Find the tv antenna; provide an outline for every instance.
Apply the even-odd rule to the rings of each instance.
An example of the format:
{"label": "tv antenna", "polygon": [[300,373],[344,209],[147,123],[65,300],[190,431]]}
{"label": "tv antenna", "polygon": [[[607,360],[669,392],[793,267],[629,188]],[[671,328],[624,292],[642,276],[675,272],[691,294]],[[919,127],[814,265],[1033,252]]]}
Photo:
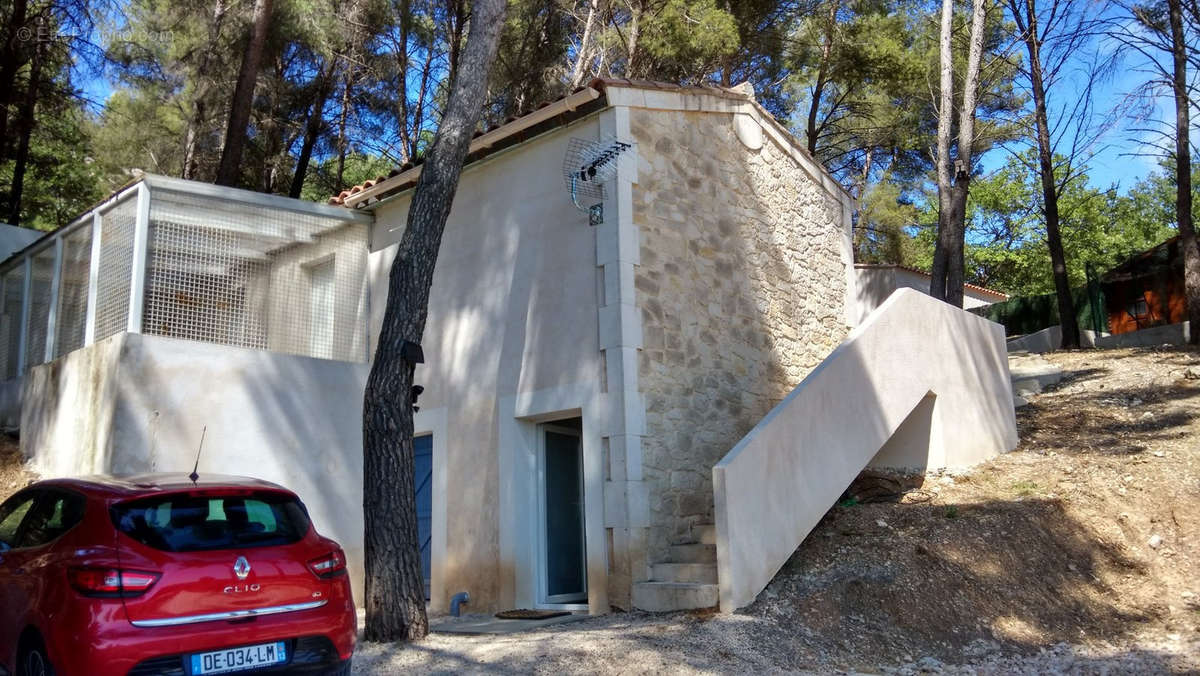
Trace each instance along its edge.
{"label": "tv antenna", "polygon": [[206,425],[202,429],[202,433],[192,473],[187,476],[194,484],[199,480],[198,469],[198,464],[201,454],[206,433]]}
{"label": "tv antenna", "polygon": [[578,138],[570,138],[563,165],[564,179],[573,204],[582,211],[594,212],[593,207],[604,199],[603,184],[615,178],[622,157],[627,157],[626,153],[634,148],[633,143],[621,141],[611,136],[598,141]]}

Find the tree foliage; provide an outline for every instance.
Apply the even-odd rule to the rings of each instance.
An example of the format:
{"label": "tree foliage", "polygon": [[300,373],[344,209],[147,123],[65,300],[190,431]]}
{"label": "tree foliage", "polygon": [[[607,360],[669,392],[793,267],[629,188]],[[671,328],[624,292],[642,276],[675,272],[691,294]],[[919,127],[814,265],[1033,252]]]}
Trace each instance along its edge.
{"label": "tree foliage", "polygon": [[[1040,178],[1027,170],[1028,157],[1014,156],[999,170],[973,182],[967,209],[966,281],[1017,295],[1041,294],[1055,292],[1042,217]],[[1139,181],[1123,194],[1114,187],[1102,190],[1089,185],[1087,174],[1076,174],[1063,184],[1060,202],[1068,278],[1072,289],[1085,283],[1088,265],[1101,272],[1175,235],[1174,180],[1162,170]],[[907,229],[911,240],[902,244],[908,264],[924,268],[932,258],[932,228],[928,225]],[[918,223],[930,224],[936,221],[936,210],[931,201],[919,206]]]}

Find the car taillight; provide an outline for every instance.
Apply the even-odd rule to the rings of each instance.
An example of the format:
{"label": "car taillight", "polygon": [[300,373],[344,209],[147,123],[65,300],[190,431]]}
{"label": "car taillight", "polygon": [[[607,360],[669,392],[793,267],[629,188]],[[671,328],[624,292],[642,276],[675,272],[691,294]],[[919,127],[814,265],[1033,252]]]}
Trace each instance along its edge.
{"label": "car taillight", "polygon": [[345,560],[343,552],[338,549],[326,555],[309,561],[308,565],[311,571],[320,578],[326,579],[345,574]]}
{"label": "car taillight", "polygon": [[116,596],[136,596],[145,592],[159,579],[160,574],[146,571],[124,570],[112,568],[72,568],[69,572],[70,583],[77,591],[87,596],[107,597]]}

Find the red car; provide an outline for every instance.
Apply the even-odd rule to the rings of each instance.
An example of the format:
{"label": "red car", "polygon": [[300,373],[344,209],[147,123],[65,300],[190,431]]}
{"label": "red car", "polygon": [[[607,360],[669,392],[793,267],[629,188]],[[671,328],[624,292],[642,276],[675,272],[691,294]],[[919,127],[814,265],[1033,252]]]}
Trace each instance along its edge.
{"label": "red car", "polygon": [[159,474],[124,477],[96,477],[40,481],[0,504],[0,674],[86,676],[169,674],[191,676],[222,673],[348,674],[356,637],[356,614],[341,547],[317,533],[297,495],[272,483],[240,477],[206,476],[194,481],[182,475]]}

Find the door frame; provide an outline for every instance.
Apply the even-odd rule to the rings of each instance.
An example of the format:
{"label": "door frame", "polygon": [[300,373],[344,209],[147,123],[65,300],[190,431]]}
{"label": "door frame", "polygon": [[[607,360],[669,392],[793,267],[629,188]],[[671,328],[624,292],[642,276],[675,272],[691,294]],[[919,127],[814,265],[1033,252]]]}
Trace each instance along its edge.
{"label": "door frame", "polygon": [[[537,550],[537,580],[536,595],[538,608],[573,610],[588,610],[588,590],[586,520],[586,483],[584,479],[583,435],[580,429],[556,425],[551,422],[537,425],[536,489],[537,499],[537,526],[536,530]],[[579,457],[579,488],[582,499],[580,506],[580,535],[583,540],[583,550],[580,565],[582,569],[583,591],[577,594],[563,594],[552,596],[548,595],[548,582],[547,559],[548,547],[546,523],[547,512],[545,483],[546,449],[545,438],[547,431],[576,438]]]}
{"label": "door frame", "polygon": [[431,542],[431,564],[428,606],[435,612],[448,611],[449,603],[444,577],[447,555],[448,493],[447,489],[448,417],[447,407],[423,408],[414,414],[414,436],[433,435]]}

